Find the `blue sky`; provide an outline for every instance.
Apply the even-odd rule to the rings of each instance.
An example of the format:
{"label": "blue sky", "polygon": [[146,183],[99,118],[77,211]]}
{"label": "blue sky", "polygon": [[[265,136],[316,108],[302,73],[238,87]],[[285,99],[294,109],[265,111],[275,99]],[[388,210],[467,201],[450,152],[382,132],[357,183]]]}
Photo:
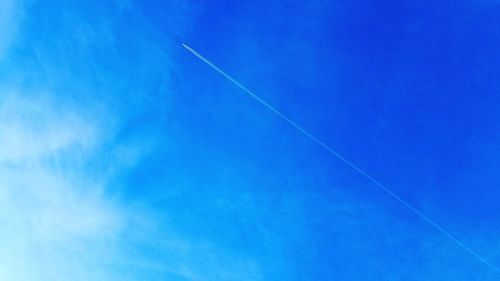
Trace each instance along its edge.
{"label": "blue sky", "polygon": [[8,0],[0,3],[0,220],[0,279],[13,281],[44,280],[167,280],[179,281],[218,280],[499,280],[499,273],[479,261],[350,168],[319,147],[186,51],[181,43],[190,45],[309,131],[392,190],[497,267],[500,263],[500,173],[500,34],[499,1],[343,1],[174,1],[66,1]]}

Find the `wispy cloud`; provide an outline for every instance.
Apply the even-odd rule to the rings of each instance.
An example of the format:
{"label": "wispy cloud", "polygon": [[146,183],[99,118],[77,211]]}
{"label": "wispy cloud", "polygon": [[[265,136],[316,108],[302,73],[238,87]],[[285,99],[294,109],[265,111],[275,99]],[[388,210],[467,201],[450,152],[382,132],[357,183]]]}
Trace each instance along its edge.
{"label": "wispy cloud", "polygon": [[[18,1],[3,1],[0,5],[0,27],[3,33],[0,44],[0,52],[5,67],[9,65],[11,72],[0,84],[0,280],[130,280],[122,260],[127,260],[124,248],[123,235],[133,227],[133,216],[110,189],[108,183],[116,171],[131,166],[141,158],[140,154],[145,151],[143,143],[115,140],[115,135],[123,124],[121,112],[125,105],[112,109],[112,102],[116,102],[114,87],[129,80],[129,76],[121,77],[117,70],[110,70],[98,63],[96,56],[98,44],[107,44],[103,47],[110,55],[116,50],[112,38],[117,35],[110,24],[100,24],[108,21],[107,15],[102,14],[93,22],[85,22],[76,13],[72,16],[69,8],[61,9],[57,15],[51,14],[36,2],[30,2],[29,11]],[[28,40],[35,28],[44,33],[43,38]],[[21,21],[18,15],[27,13],[26,21]],[[117,75],[114,81],[102,80]],[[15,45],[17,52],[7,50]]]}
{"label": "wispy cloud", "polygon": [[[155,28],[143,29],[150,22],[133,13],[133,3],[98,5],[89,11],[86,3],[63,4],[55,10],[36,0],[22,5],[14,0],[0,6],[2,17],[0,27],[10,30],[11,38],[2,38],[3,69],[9,73],[0,81],[0,279],[15,281],[42,280],[135,280],[139,279],[158,280],[262,280],[258,266],[252,259],[229,252],[209,239],[185,237],[174,223],[169,222],[169,215],[148,205],[155,201],[140,195],[141,183],[127,183],[125,175],[139,164],[161,144],[168,142],[164,134],[157,132],[163,121],[147,124],[139,120],[151,111],[163,118],[167,118],[170,74],[173,62],[168,53],[170,42],[163,40],[160,46]],[[131,198],[127,193],[140,194]],[[22,21],[19,14],[26,14]]]}
{"label": "wispy cloud", "polygon": [[72,110],[43,97],[23,98],[21,93],[4,94],[0,100],[0,170],[0,219],[2,226],[0,230],[0,278],[6,280],[65,280],[69,278],[77,280],[88,280],[90,274],[102,274],[95,270],[95,265],[101,263],[102,257],[113,256],[113,251],[110,245],[124,228],[125,218],[119,207],[106,197],[104,182],[93,179],[94,174],[85,174],[85,166],[88,160],[98,156],[95,153],[101,139],[98,132],[101,128],[83,117],[77,110]]}

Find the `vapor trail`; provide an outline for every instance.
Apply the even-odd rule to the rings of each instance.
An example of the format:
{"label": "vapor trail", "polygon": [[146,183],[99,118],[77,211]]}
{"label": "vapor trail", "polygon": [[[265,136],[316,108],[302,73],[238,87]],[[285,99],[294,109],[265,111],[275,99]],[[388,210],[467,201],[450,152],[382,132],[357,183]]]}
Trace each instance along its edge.
{"label": "vapor trail", "polygon": [[500,273],[500,268],[492,264],[487,260],[464,244],[430,218],[414,207],[408,202],[395,193],[390,189],[372,177],[350,161],[313,135],[308,131],[289,118],[249,89],[244,86],[239,82],[192,48],[189,46],[183,43],[182,46],[217,72],[234,84],[246,93],[275,114],[304,135],[323,148],[328,152],[340,160],[363,176],[403,205],[415,213],[415,214],[428,223],[441,233],[447,237],[471,255],[498,273]]}

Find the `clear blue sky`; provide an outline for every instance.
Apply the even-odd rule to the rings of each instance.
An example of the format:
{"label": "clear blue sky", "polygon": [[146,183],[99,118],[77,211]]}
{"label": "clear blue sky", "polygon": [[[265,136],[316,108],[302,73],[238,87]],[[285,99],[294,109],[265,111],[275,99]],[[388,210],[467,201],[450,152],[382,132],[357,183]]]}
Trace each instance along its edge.
{"label": "clear blue sky", "polygon": [[367,180],[276,116],[186,51],[181,44],[187,43],[429,217],[498,268],[500,262],[500,2],[492,0],[468,1],[214,1],[188,0],[70,1],[8,0],[0,3],[0,266],[0,280],[20,281],[43,280],[128,280],[217,281],[342,280],[356,281],[415,280],[500,280],[500,273],[485,265]]}

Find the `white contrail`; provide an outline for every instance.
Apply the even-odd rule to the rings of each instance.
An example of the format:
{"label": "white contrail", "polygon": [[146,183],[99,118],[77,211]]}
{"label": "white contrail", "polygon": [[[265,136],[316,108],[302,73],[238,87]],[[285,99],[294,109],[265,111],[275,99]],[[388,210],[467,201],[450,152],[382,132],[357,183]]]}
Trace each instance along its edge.
{"label": "white contrail", "polygon": [[412,211],[444,235],[456,243],[460,247],[483,263],[491,268],[498,273],[500,273],[500,268],[492,264],[480,255],[460,241],[430,218],[415,208],[408,202],[392,191],[387,187],[369,175],[316,137],[268,103],[222,70],[210,61],[189,46],[183,43],[182,46],[209,66],[234,84],[242,90],[296,129],[314,142],[323,148],[329,153],[336,157],[363,176],[387,193],[392,197]]}

